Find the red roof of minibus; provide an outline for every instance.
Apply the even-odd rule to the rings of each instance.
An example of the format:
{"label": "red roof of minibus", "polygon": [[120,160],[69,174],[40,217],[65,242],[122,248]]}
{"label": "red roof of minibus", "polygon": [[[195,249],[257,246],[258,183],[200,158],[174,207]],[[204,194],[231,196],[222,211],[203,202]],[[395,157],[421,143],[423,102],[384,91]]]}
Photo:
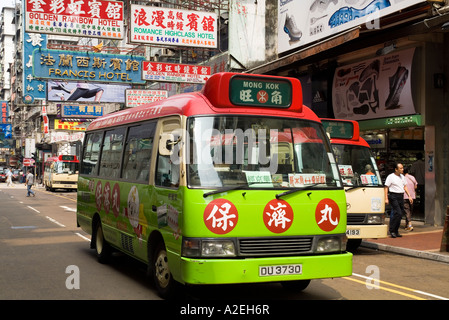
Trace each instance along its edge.
{"label": "red roof of minibus", "polygon": [[272,116],[302,118],[320,122],[320,120],[312,110],[302,105],[302,92],[301,85],[298,79],[271,76],[257,75],[248,75],[254,77],[263,77],[277,79],[288,79],[292,85],[292,103],[288,109],[280,108],[267,108],[251,106],[236,106],[229,101],[229,82],[233,75],[245,75],[238,73],[219,73],[211,76],[207,81],[201,92],[187,93],[180,94],[148,104],[108,114],[93,121],[87,129],[87,131],[108,127],[131,123],[164,116],[175,115],[183,115],[187,116],[207,114],[246,114],[260,116]]}
{"label": "red roof of minibus", "polygon": [[332,144],[342,144],[353,145],[362,146],[370,148],[369,144],[360,136],[360,131],[358,122],[353,120],[337,119],[323,118],[320,120],[326,120],[336,122],[349,122],[353,124],[354,129],[353,133],[353,137],[351,139],[335,138],[331,138],[330,140]]}

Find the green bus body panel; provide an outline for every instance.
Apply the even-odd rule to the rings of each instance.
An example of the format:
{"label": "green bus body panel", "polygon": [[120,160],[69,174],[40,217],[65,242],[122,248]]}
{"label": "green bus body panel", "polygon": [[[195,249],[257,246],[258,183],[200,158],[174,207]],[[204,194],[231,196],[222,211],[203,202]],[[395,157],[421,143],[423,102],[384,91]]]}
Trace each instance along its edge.
{"label": "green bus body panel", "polygon": [[[181,257],[182,237],[214,238],[261,237],[279,237],[342,234],[346,233],[346,202],[344,190],[309,190],[299,191],[282,197],[293,209],[293,220],[289,229],[281,233],[270,232],[263,221],[264,209],[269,201],[275,199],[275,195],[284,192],[280,190],[235,190],[204,197],[205,190],[198,190],[181,187],[177,189],[163,188],[128,182],[123,182],[80,176],[78,186],[78,202],[77,221],[81,228],[92,235],[92,223],[95,214],[99,213],[105,239],[114,247],[148,264],[148,240],[153,232],[159,232],[164,240],[173,277],[181,283],[229,283],[274,281],[349,276],[352,271],[352,257],[350,253],[285,257],[238,258],[232,259],[190,259]],[[226,199],[234,204],[238,213],[238,220],[232,231],[224,234],[215,234],[208,229],[205,223],[205,207],[215,199]],[[340,221],[333,231],[325,232],[318,226],[315,214],[317,204],[324,199],[332,199],[338,205],[340,212]],[[258,277],[258,265],[268,265],[291,264],[303,264],[303,272],[300,276]]]}

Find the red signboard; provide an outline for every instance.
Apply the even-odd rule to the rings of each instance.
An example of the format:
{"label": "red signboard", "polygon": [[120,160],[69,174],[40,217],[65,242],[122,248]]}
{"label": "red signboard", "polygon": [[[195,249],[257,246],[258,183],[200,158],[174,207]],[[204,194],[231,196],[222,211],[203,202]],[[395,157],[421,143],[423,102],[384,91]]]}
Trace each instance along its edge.
{"label": "red signboard", "polygon": [[31,32],[55,34],[61,34],[69,36],[75,36],[92,37],[114,39],[122,39],[124,36],[124,29],[123,2],[119,1],[99,0],[26,0],[25,5],[25,24],[27,32]]}
{"label": "red signboard", "polygon": [[204,66],[180,64],[170,63],[152,62],[144,61],[142,65],[142,80],[172,82],[201,83],[205,83],[207,79],[211,76],[211,66]]}

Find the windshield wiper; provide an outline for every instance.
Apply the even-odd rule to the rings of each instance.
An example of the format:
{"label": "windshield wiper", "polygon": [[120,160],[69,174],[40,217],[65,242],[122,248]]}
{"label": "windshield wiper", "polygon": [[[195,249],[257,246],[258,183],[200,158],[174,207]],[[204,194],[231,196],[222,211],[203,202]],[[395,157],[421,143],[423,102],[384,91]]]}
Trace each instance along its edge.
{"label": "windshield wiper", "polygon": [[216,194],[233,190],[242,189],[248,187],[248,185],[246,184],[240,184],[242,185],[238,185],[229,187],[224,187],[208,192],[203,194],[203,198],[205,198],[209,196],[210,195]]}
{"label": "windshield wiper", "polygon": [[296,188],[286,191],[275,195],[276,199],[278,199],[283,196],[300,191],[308,190],[311,189],[316,186],[323,183],[317,183],[309,185],[300,188]]}
{"label": "windshield wiper", "polygon": [[251,182],[253,183],[246,184],[242,184],[234,186],[227,187],[223,187],[209,192],[203,194],[203,198],[205,198],[209,196],[210,195],[216,194],[229,191],[240,189],[246,189],[250,186],[256,184],[264,184],[260,182]]}

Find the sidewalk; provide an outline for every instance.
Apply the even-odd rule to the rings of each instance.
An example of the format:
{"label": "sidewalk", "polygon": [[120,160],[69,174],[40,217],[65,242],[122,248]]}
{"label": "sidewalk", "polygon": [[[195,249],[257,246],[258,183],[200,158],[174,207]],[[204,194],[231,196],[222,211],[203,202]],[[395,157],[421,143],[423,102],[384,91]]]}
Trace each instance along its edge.
{"label": "sidewalk", "polygon": [[[391,238],[389,235],[387,238],[379,239],[369,239],[363,240],[361,246],[374,249],[400,254],[449,263],[449,252],[440,252],[440,250],[443,234],[444,227],[425,225],[423,222],[413,221],[414,230],[410,232],[404,230],[404,219],[398,232],[404,237],[400,238]],[[388,219],[386,219],[386,223],[388,224]]]}

